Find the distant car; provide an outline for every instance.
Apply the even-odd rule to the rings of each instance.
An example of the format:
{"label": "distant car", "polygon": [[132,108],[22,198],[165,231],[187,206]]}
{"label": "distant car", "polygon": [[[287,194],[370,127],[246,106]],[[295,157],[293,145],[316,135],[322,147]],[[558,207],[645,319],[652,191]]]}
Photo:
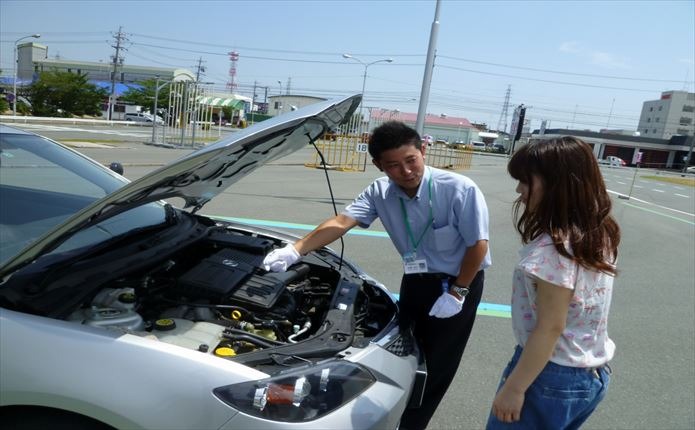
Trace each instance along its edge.
{"label": "distant car", "polygon": [[447,140],[443,139],[437,139],[435,142],[435,144],[446,145],[448,145],[449,142]]}
{"label": "distant car", "polygon": [[[126,113],[124,117],[125,121],[136,122],[144,122],[153,123],[153,116],[148,113]],[[161,124],[164,122],[161,117],[157,116],[156,119],[156,124]]]}
{"label": "distant car", "polygon": [[480,141],[472,141],[471,144],[472,148],[478,150],[485,150],[487,147],[485,143]]}
{"label": "distant car", "polygon": [[622,159],[616,156],[609,156],[602,160],[599,160],[599,164],[608,165],[612,167],[621,167],[626,166],[626,162]]}
{"label": "distant car", "polygon": [[493,150],[493,152],[502,153],[506,153],[506,148],[501,144],[494,144],[492,148]]}
{"label": "distant car", "polygon": [[695,174],[695,166],[691,166],[686,168],[686,173],[688,173]]}
{"label": "distant car", "polygon": [[[43,137],[0,124],[0,422],[5,429],[230,429],[396,429],[406,405],[419,405],[426,373],[411,331],[399,329],[397,300],[384,286],[341,255],[325,247],[305,255],[285,273],[266,272],[261,263],[267,252],[295,241],[295,236],[200,214],[199,208],[260,166],[297,151],[350,119],[362,99],[359,95],[322,102],[264,121],[228,136],[132,182],[67,147]],[[164,201],[176,197],[182,208]]]}

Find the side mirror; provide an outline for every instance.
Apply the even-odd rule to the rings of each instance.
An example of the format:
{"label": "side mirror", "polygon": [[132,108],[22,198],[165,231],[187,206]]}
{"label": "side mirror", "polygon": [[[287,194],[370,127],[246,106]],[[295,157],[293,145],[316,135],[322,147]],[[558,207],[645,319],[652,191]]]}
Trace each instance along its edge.
{"label": "side mirror", "polygon": [[121,175],[123,175],[124,171],[124,169],[121,163],[117,162],[113,162],[109,165],[109,169]]}

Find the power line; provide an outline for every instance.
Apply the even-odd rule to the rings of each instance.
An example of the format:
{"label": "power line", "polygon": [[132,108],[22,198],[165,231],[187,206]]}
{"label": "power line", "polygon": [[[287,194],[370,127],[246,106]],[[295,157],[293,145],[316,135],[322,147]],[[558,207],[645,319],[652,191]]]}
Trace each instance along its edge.
{"label": "power line", "polygon": [[619,76],[571,72],[537,68],[527,67],[488,62],[448,56],[438,55],[438,57],[448,59],[466,62],[493,66],[540,72],[567,75],[608,79],[629,80],[642,81],[657,82],[682,83],[682,80],[671,80],[647,78],[642,78]]}

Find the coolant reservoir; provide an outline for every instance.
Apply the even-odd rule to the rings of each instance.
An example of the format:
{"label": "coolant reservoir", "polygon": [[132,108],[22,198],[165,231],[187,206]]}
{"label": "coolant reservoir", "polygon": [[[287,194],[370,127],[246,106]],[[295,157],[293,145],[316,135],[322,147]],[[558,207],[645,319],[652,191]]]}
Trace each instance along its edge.
{"label": "coolant reservoir", "polygon": [[195,350],[203,351],[212,354],[222,338],[224,327],[220,325],[204,322],[193,322],[188,320],[175,318],[165,318],[154,321],[154,326],[152,332],[160,341],[176,345]]}

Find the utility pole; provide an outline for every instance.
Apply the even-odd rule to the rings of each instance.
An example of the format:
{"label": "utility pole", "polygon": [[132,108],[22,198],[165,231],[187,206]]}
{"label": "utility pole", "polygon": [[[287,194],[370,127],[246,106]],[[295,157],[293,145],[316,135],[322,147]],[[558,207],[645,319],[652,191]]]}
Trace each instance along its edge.
{"label": "utility pole", "polygon": [[286,95],[288,95],[290,94],[291,82],[291,77],[288,77],[286,86],[285,91]]}
{"label": "utility pole", "polygon": [[203,62],[202,57],[199,57],[196,68],[196,82],[199,82],[201,73],[205,73],[206,71],[205,65],[204,67],[202,64]]}
{"label": "utility pole", "polygon": [[111,80],[111,88],[109,97],[108,114],[108,119],[113,120],[113,113],[116,97],[115,87],[118,70],[118,66],[123,64],[123,59],[120,55],[120,51],[125,49],[122,45],[126,39],[125,35],[122,31],[122,26],[119,26],[119,31],[113,36],[116,40],[116,44],[111,46],[116,50],[114,57],[112,55],[112,67],[113,65]]}
{"label": "utility pole", "polygon": [[426,112],[429,98],[431,82],[434,65],[439,27],[439,16],[440,0],[436,0],[434,18],[431,27],[426,62],[421,91],[417,117],[416,122],[416,130],[421,136],[423,135]]}
{"label": "utility pole", "polygon": [[254,122],[255,103],[256,99],[256,95],[257,81],[254,81],[253,92],[252,96],[251,111],[251,119],[250,121],[252,125]]}

